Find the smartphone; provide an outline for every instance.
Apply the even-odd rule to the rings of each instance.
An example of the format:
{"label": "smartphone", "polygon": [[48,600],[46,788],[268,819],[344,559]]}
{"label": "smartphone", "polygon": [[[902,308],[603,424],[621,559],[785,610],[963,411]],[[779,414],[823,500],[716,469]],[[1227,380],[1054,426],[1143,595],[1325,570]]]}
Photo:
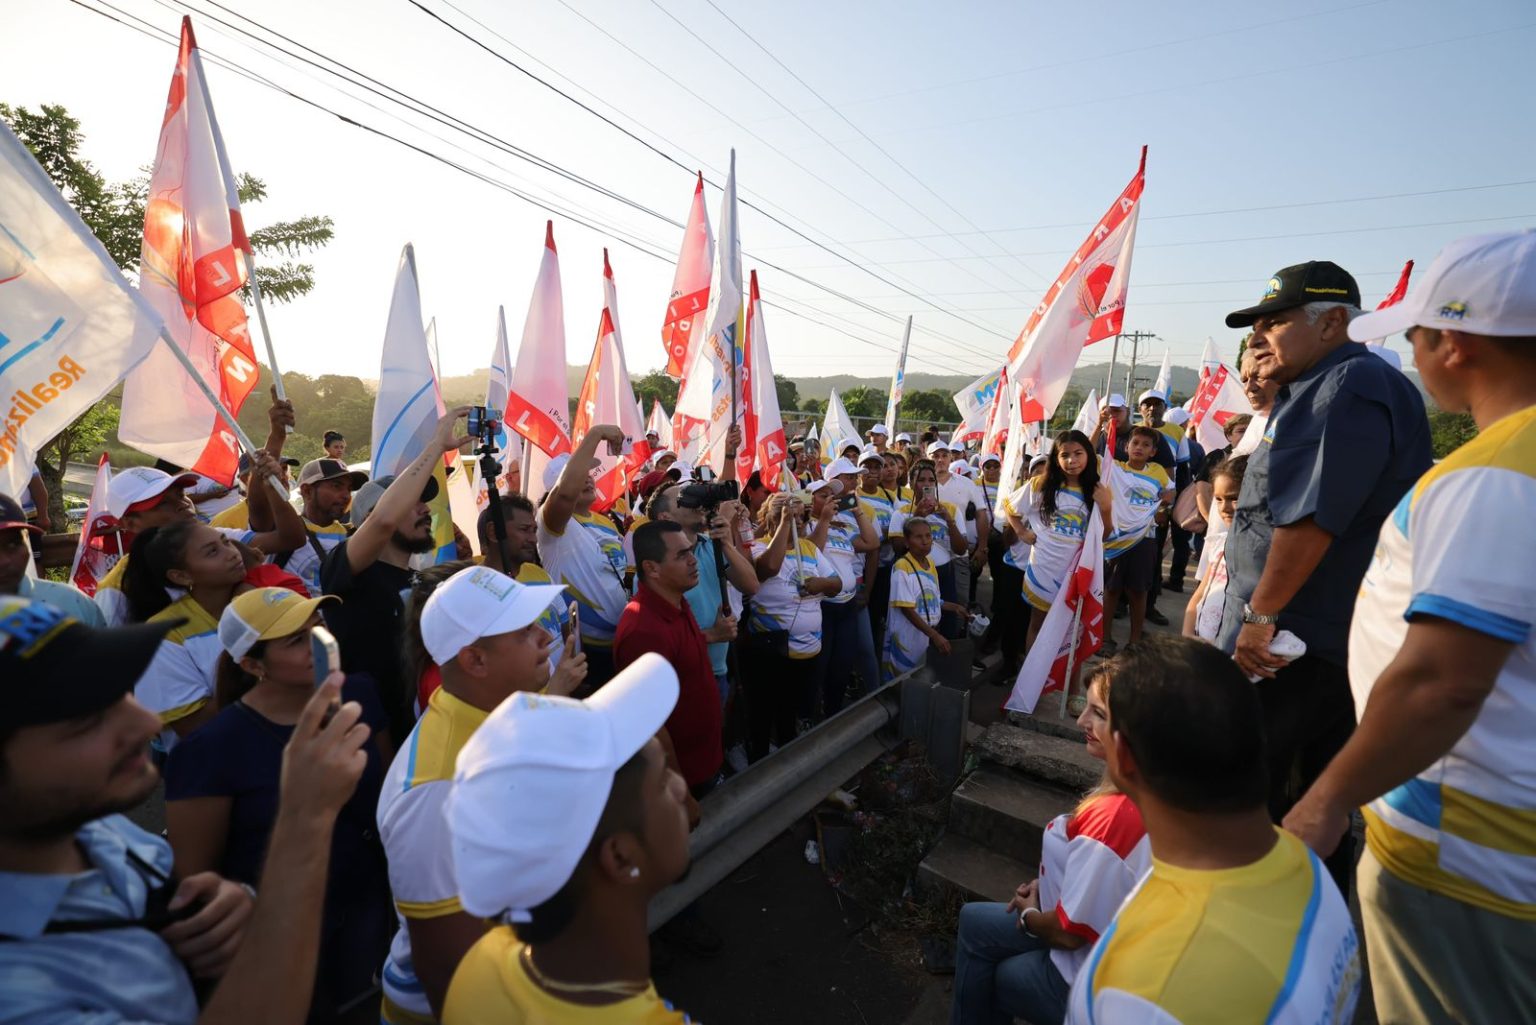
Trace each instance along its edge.
{"label": "smartphone", "polygon": [[930,499],[936,499],[936,489],[932,486],[925,486],[922,490],[921,494],[923,498]]}
{"label": "smartphone", "polygon": [[616,457],[631,454],[633,446],[633,439],[628,436],[624,436],[621,440],[616,442],[611,440],[607,442],[607,450],[610,457]]}
{"label": "smartphone", "polygon": [[577,601],[572,601],[569,606],[568,611],[571,624],[572,636],[574,637],[573,654],[581,654],[581,642],[579,630],[578,605]]}
{"label": "smartphone", "polygon": [[[311,629],[311,639],[314,685],[317,690],[322,686],[331,673],[341,669],[339,647],[333,635],[324,626],[316,626]],[[339,708],[339,704],[333,701],[322,719],[321,726],[326,726]]]}
{"label": "smartphone", "polygon": [[858,503],[858,497],[852,493],[839,498],[836,507],[839,511],[848,511],[853,509]]}

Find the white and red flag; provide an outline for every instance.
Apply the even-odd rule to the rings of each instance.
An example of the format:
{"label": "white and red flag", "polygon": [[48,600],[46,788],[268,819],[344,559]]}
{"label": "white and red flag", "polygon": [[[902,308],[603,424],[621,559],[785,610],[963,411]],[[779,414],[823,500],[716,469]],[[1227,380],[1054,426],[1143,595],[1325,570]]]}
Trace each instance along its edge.
{"label": "white and red flag", "polygon": [[744,299],[734,151],[722,203],[717,271],[710,290],[707,334],[694,342],[680,389],[674,420],[674,439],[679,445],[696,447],[696,464],[723,469],[725,438],[741,403],[739,366],[742,359],[741,343],[744,333]]}
{"label": "white and red flag", "polygon": [[1002,373],[989,414],[980,449],[982,454],[1000,454],[1008,432],[1013,394],[1013,390],[1009,387],[1005,368]]}
{"label": "white and red flag", "polygon": [[903,397],[905,366],[913,321],[913,317],[909,315],[904,333],[903,340],[889,390],[884,424],[887,430],[887,436],[893,438],[896,433],[898,410]]}
{"label": "white and red flag", "polygon": [[1223,364],[1203,382],[1189,404],[1190,415],[1189,428],[1200,445],[1208,451],[1226,447],[1224,430],[1228,421],[1240,414],[1252,414],[1253,410],[1242,387],[1238,375]]}
{"label": "white and red flag", "polygon": [[[1375,309],[1381,310],[1397,304],[1405,298],[1409,284],[1414,264],[1413,260],[1408,259],[1393,290]],[[1386,338],[1370,340],[1364,344],[1376,348],[1385,348]]]}
{"label": "white and red flag", "polygon": [[771,488],[779,480],[787,449],[786,440],[768,346],[756,271],[750,273],[750,293],[746,319],[742,390],[743,394],[742,443],[737,456],[737,479],[744,483],[755,470],[763,483]]}
{"label": "white and red flag", "polygon": [[1032,713],[1045,693],[1064,690],[1068,680],[1068,662],[1078,668],[1101,647],[1104,633],[1104,573],[1103,524],[1097,506],[1092,506],[1085,530],[1084,542],[1069,564],[1068,571],[1016,679],[1013,690],[1005,705],[1007,709]]}
{"label": "white and red flag", "polygon": [[1009,353],[1008,371],[1021,392],[1024,422],[1047,420],[1054,414],[1085,346],[1119,334],[1122,330],[1140,201],[1144,185],[1146,151],[1143,146],[1139,170],[1048,289],[1040,304],[1033,310]]}
{"label": "white and red flag", "polygon": [[36,452],[95,404],[155,347],[161,330],[161,318],[141,293],[137,292],[25,146],[0,121],[0,346],[0,441],[0,493],[21,497],[32,478]]}
{"label": "white and red flag", "polygon": [[662,449],[671,449],[673,440],[671,419],[664,411],[658,397],[653,402],[653,407],[647,423],[647,433],[655,432],[658,436],[658,440]]}
{"label": "white and red flag", "polygon": [[68,579],[87,596],[94,597],[99,584],[123,554],[121,538],[117,522],[107,511],[107,492],[112,473],[109,457],[104,451],[99,458],[98,468]]}
{"label": "white and red flag", "polygon": [[680,378],[689,364],[689,358],[695,340],[702,335],[703,317],[707,313],[711,291],[711,275],[715,257],[715,243],[706,212],[703,177],[700,171],[696,183],[690,213],[676,267],[673,285],[662,330],[662,338],[667,355],[666,374],[675,379]]}
{"label": "white and red flag", "polygon": [[[547,222],[545,247],[524,327],[521,343],[506,402],[505,416],[509,427],[550,457],[570,451],[569,392],[566,376],[566,357],[562,294],[558,260],[551,222]],[[524,480],[524,488],[530,487],[531,481]]]}
{"label": "white and red flag", "polygon": [[630,478],[650,457],[651,453],[625,361],[617,313],[616,288],[606,249],[604,253],[604,303],[593,353],[579,394],[571,438],[572,445],[578,445],[594,425],[617,425],[630,440],[630,452],[612,455],[605,446],[597,452],[598,467],[594,479],[597,496],[593,504],[594,510],[605,511],[627,492]]}
{"label": "white and red flag", "polygon": [[[189,18],[184,18],[179,52],[164,115],[147,201],[139,289],[164,319],[169,339],[185,353],[197,371],[230,414],[237,415],[258,380],[257,364],[239,291],[248,281],[250,245],[241,218],[236,183],[225,152]],[[124,443],[224,483],[234,484],[240,445],[175,354],[157,347],[125,380],[119,436]]]}

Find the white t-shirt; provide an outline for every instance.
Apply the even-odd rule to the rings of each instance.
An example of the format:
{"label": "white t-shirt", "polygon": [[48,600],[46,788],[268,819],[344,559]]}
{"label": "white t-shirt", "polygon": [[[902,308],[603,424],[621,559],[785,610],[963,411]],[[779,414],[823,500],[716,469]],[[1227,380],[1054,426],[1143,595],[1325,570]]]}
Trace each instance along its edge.
{"label": "white t-shirt", "polygon": [[895,509],[896,501],[894,494],[882,488],[877,488],[876,492],[871,494],[860,491],[858,496],[875,527],[876,532],[881,541],[879,556],[879,565],[888,567],[894,560],[894,552],[890,540],[889,527]]}
{"label": "white t-shirt", "polygon": [[973,548],[977,540],[977,521],[973,518],[967,518],[966,510],[972,503],[977,511],[985,510],[984,499],[980,488],[968,478],[957,474],[951,474],[949,481],[938,484],[938,497],[956,510],[955,522]]}
{"label": "white t-shirt", "polygon": [[610,649],[618,621],[629,599],[623,585],[623,576],[627,567],[622,538],[612,520],[600,514],[573,515],[562,533],[557,534],[547,529],[542,508],[537,519],[537,542],[542,564],[553,581],[565,585],[570,595],[578,604],[578,618],[582,643]]}
{"label": "white t-shirt", "polygon": [[1039,490],[1044,478],[1032,478],[1006,499],[1007,508],[1037,535],[1030,552],[1028,565],[1024,567],[1023,591],[1026,598],[1036,609],[1048,609],[1060,586],[1071,560],[1083,543],[1090,508],[1080,490],[1064,486],[1057,491],[1054,514],[1046,521]]}
{"label": "white t-shirt", "polygon": [[1372,852],[1389,872],[1410,884],[1512,918],[1536,921],[1536,860],[1531,843],[1536,814],[1536,759],[1532,755],[1536,724],[1536,581],[1531,554],[1536,548],[1536,405],[1499,420],[1424,474],[1381,527],[1375,554],[1361,585],[1349,636],[1349,674],[1359,716],[1364,714],[1375,683],[1401,648],[1411,621],[1429,615],[1514,646],[1473,723],[1448,752],[1416,776],[1365,807],[1366,838]]}
{"label": "white t-shirt", "polygon": [[[836,568],[808,538],[800,537],[798,551],[789,546],[778,574],[761,583],[759,590],[751,599],[751,614],[745,627],[757,634],[787,629],[789,636],[790,658],[807,659],[815,657],[821,651],[822,629],[821,595],[812,594],[800,595],[796,580],[802,573],[805,578],[838,576]],[[764,541],[753,541],[750,552],[754,561],[770,547]]]}
{"label": "white t-shirt", "polygon": [[1252,453],[1257,447],[1268,429],[1269,413],[1253,413],[1251,421],[1245,431],[1243,437],[1231,453],[1233,457]]}
{"label": "white t-shirt", "polygon": [[[948,525],[944,517],[937,511],[922,518],[932,525],[933,547],[929,557],[937,568],[946,565],[954,558],[952,552],[952,541]],[[903,537],[903,530],[906,520],[911,518],[914,501],[909,500],[900,504],[893,513],[888,530],[889,537],[893,540]],[[940,499],[938,504],[949,513],[951,519],[960,527],[959,518],[955,509],[951,504]]]}
{"label": "white t-shirt", "polygon": [[1112,558],[1129,550],[1154,531],[1157,508],[1166,495],[1171,501],[1173,489],[1166,470],[1156,463],[1149,463],[1139,470],[1132,468],[1127,461],[1110,461],[1106,463],[1104,482],[1112,494],[1113,530],[1105,542],[1106,558]]}
{"label": "white t-shirt", "polygon": [[864,562],[864,554],[855,551],[853,544],[860,535],[859,524],[853,512],[837,512],[829,526],[826,545],[823,553],[842,581],[842,588],[838,595],[825,599],[829,603],[844,604],[853,598],[861,578]]}
{"label": "white t-shirt", "polygon": [[895,561],[892,568],[888,618],[882,665],[884,679],[889,680],[916,667],[924,660],[930,641],[926,634],[908,621],[899,609],[910,608],[930,627],[939,623],[942,600],[934,564],[931,560],[921,567],[910,553]]}
{"label": "white t-shirt", "polygon": [[217,635],[217,621],[189,595],[184,595],[150,618],[150,622],[186,620],[166,634],[148,668],[139,679],[134,688],[135,699],[148,710],[158,715],[166,727],[159,736],[163,749],[169,751],[179,739],[171,724],[200,710],[213,699],[218,661],[223,650]]}
{"label": "white t-shirt", "polygon": [[1220,630],[1228,575],[1225,553],[1225,533],[1221,537],[1221,547],[1209,563],[1210,582],[1196,614],[1196,632],[1198,637],[1214,644]]}

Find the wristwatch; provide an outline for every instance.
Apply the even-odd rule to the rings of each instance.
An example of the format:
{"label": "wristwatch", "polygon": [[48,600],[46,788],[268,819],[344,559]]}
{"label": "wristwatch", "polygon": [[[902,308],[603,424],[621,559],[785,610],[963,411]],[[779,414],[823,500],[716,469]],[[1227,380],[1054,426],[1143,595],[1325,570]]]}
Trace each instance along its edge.
{"label": "wristwatch", "polygon": [[1274,625],[1278,623],[1280,614],[1262,614],[1255,612],[1249,603],[1244,603],[1241,621],[1245,624]]}

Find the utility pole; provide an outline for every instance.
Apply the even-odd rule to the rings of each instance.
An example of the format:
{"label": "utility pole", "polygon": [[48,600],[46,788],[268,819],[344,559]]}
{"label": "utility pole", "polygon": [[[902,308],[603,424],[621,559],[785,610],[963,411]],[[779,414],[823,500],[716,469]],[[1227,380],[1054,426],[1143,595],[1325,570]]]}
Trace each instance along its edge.
{"label": "utility pole", "polygon": [[1135,332],[1125,333],[1121,336],[1130,341],[1132,346],[1130,362],[1126,377],[1126,397],[1128,405],[1134,401],[1133,384],[1140,341],[1145,340],[1149,341],[1157,337],[1154,333],[1137,331]]}

